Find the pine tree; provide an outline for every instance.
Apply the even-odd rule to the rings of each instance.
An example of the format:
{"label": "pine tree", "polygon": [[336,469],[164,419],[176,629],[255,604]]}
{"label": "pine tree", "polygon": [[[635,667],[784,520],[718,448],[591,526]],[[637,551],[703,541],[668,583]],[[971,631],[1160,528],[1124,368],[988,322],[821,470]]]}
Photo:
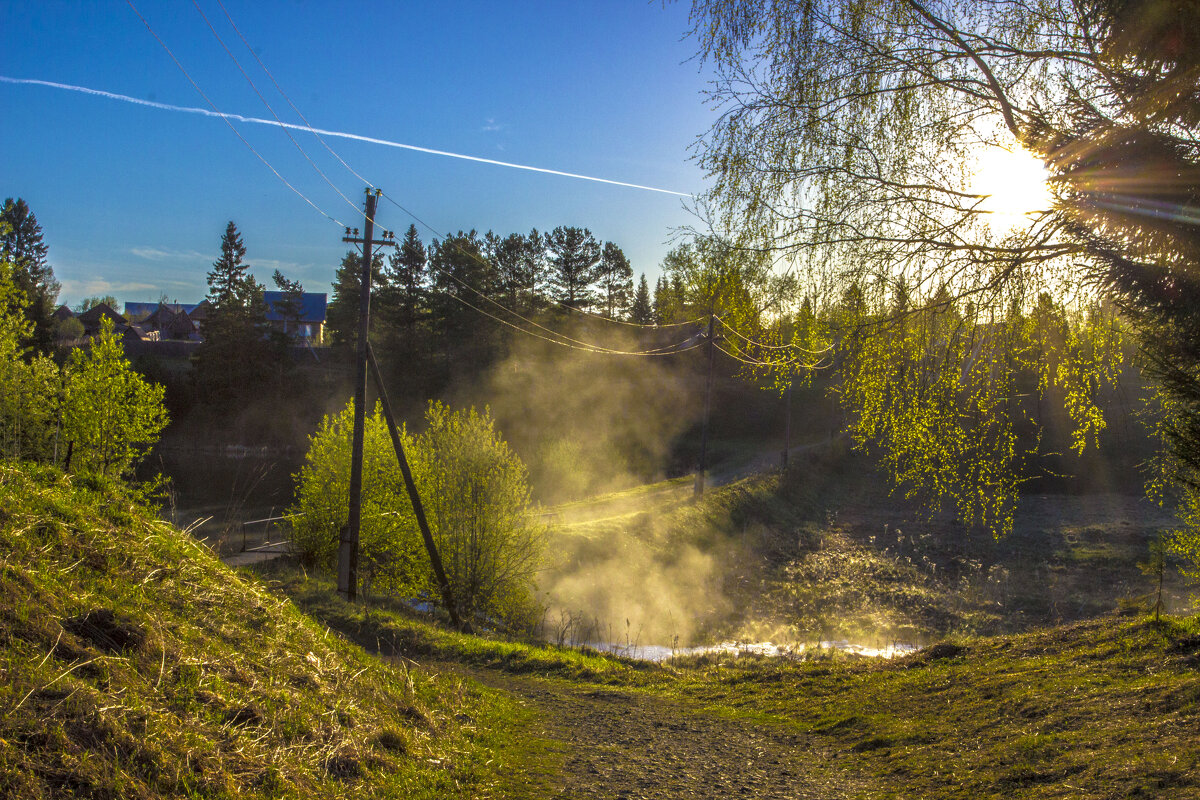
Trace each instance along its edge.
{"label": "pine tree", "polygon": [[474,230],[465,233],[461,231],[440,241],[435,239],[430,249],[430,263],[434,293],[432,298],[433,324],[443,359],[448,366],[453,362],[465,372],[477,371],[490,363],[496,352],[498,339],[495,323],[475,309],[482,309],[493,314],[496,310],[486,298],[500,299],[500,281],[493,264],[482,255],[484,244]]}
{"label": "pine tree", "polygon": [[388,282],[395,288],[399,295],[399,324],[411,330],[427,302],[426,290],[428,257],[426,249],[419,236],[415,225],[410,225],[402,243],[389,259]]}
{"label": "pine tree", "polygon": [[49,353],[53,350],[55,326],[53,316],[60,287],[46,259],[48,247],[43,240],[42,229],[24,200],[7,198],[0,214],[0,257],[11,263],[13,271],[11,280],[14,286],[23,296],[25,317],[32,327],[28,342],[37,352]]}
{"label": "pine tree", "polygon": [[654,324],[655,314],[646,277],[644,272],[641,277],[629,311],[629,321],[641,325],[649,325]]}
{"label": "pine tree", "polygon": [[526,245],[525,237],[519,234],[512,234],[502,238],[490,231],[484,237],[484,243],[486,256],[496,269],[505,306],[521,314],[522,297],[524,285],[525,249]]}
{"label": "pine tree", "polygon": [[249,266],[243,261],[247,250],[232,220],[221,239],[221,256],[208,274],[210,310],[203,328],[203,341],[195,354],[193,376],[200,394],[210,407],[220,412],[228,412],[251,396],[260,395],[269,383],[276,383],[290,365],[282,341],[268,339],[264,288],[249,272]]}
{"label": "pine tree", "polygon": [[619,246],[612,242],[605,242],[597,274],[605,315],[611,319],[615,319],[625,316],[633,295],[632,268],[627,258]]}
{"label": "pine tree", "polygon": [[[352,250],[347,253],[336,271],[332,297],[327,307],[326,323],[331,341],[334,345],[353,347],[357,340],[360,294],[360,278],[362,267],[362,255]],[[383,287],[383,254],[377,251],[373,255],[373,298]],[[371,319],[372,334],[380,328],[380,315],[373,313]]]}
{"label": "pine tree", "polygon": [[592,286],[597,277],[597,268],[601,258],[601,246],[587,228],[559,226],[548,235],[546,242],[552,268],[551,285],[554,300],[570,308],[586,310],[596,302]]}
{"label": "pine tree", "polygon": [[547,237],[534,228],[523,239],[523,247],[519,280],[521,301],[520,310],[526,313],[536,313],[544,309],[548,302],[549,264],[547,258]]}
{"label": "pine tree", "polygon": [[[390,254],[371,308],[373,341],[379,340],[376,350],[386,377],[414,393],[424,393],[425,362],[429,353],[427,329],[429,315],[428,254],[415,226],[411,224],[399,246]],[[354,323],[357,324],[357,294],[354,299]],[[359,283],[356,279],[353,285],[356,291]]]}

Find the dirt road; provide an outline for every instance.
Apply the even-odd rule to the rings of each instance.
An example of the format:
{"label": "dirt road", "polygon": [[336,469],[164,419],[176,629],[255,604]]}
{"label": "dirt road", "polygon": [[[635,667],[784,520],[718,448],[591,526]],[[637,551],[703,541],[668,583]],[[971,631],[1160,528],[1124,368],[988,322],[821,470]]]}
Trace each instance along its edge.
{"label": "dirt road", "polygon": [[555,680],[474,669],[464,674],[487,685],[510,692],[535,712],[539,734],[565,753],[561,773],[545,776],[551,796],[575,798],[820,798],[824,800],[860,795],[862,786],[847,786],[847,776],[836,768],[835,754],[818,748],[821,742],[781,727],[725,718],[648,693],[577,685]]}

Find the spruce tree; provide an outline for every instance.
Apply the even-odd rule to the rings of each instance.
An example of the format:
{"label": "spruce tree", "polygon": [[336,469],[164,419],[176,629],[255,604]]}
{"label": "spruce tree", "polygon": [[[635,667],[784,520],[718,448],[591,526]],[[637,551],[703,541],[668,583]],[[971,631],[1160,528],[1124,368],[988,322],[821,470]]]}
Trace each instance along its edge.
{"label": "spruce tree", "polygon": [[38,352],[47,354],[53,351],[55,326],[53,316],[60,287],[46,259],[48,247],[43,240],[42,229],[24,199],[7,198],[0,214],[0,257],[12,264],[12,284],[23,296],[25,317],[32,327],[28,343]]}
{"label": "spruce tree", "polygon": [[629,321],[641,325],[649,325],[654,324],[655,316],[647,280],[644,272],[641,277],[629,311]]}
{"label": "spruce tree", "polygon": [[[362,262],[362,255],[351,249],[343,258],[335,274],[332,297],[327,306],[326,323],[331,341],[334,345],[353,347],[357,340]],[[383,288],[383,254],[377,251],[373,254],[372,289],[373,299]],[[379,329],[381,315],[375,312],[378,308],[373,304],[370,324],[372,333]]]}
{"label": "spruce tree", "polygon": [[219,311],[229,308],[246,308],[251,302],[257,282],[249,272],[249,266],[243,261],[247,251],[234,222],[229,220],[221,241],[221,257],[213,263],[213,268],[207,275],[209,290],[207,298],[215,311]]}
{"label": "spruce tree", "polygon": [[415,225],[410,225],[400,246],[393,254],[389,261],[390,268],[388,275],[389,280],[399,293],[400,324],[411,330],[427,301],[426,290],[428,256],[426,249],[419,236]]}
{"label": "spruce tree", "polygon": [[232,220],[221,239],[221,255],[208,274],[209,293],[207,299],[212,307],[202,327],[203,342],[194,356],[193,375],[199,393],[211,408],[219,412],[228,412],[253,397],[261,396],[268,385],[277,384],[289,365],[282,342],[268,338],[264,288],[249,272],[249,266],[243,261],[247,250]]}

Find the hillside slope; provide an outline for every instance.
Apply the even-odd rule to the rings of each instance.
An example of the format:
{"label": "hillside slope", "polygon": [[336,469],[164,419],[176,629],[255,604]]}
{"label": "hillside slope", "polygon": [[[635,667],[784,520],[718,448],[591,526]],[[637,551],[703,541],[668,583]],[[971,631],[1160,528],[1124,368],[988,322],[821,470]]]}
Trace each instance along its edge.
{"label": "hillside slope", "polygon": [[0,797],[26,798],[285,797],[362,797],[485,796],[496,793],[506,726],[493,723],[498,713],[510,723],[521,713],[498,695],[468,688],[460,679],[387,666],[316,623],[254,581],[231,572],[189,536],[156,519],[125,490],[30,467],[0,463]]}

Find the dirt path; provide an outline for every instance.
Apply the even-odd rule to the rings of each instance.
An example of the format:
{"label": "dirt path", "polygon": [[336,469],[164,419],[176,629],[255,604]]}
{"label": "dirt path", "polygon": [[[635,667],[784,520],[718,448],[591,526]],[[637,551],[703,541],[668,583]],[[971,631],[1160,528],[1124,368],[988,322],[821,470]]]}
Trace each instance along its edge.
{"label": "dirt path", "polygon": [[453,666],[455,670],[482,683],[509,692],[536,712],[538,733],[565,753],[561,774],[547,776],[554,797],[577,798],[819,798],[823,800],[862,795],[861,787],[847,787],[846,776],[836,769],[833,753],[813,749],[815,744],[809,737],[775,726],[723,718],[651,694],[577,685],[555,680]]}

